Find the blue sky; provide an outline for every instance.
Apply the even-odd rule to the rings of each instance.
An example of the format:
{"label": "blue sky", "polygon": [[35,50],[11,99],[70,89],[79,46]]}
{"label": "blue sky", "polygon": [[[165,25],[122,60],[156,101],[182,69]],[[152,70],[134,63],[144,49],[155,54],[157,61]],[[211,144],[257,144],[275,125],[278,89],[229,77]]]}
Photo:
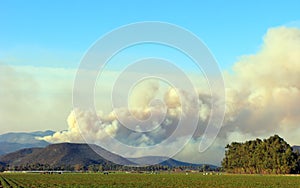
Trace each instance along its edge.
{"label": "blue sky", "polygon": [[300,2],[296,0],[284,1],[226,1],[137,1],[60,1],[56,0],[48,1],[15,1],[1,0],[0,5],[0,18],[1,22],[0,37],[0,60],[6,64],[54,67],[77,68],[81,58],[90,46],[100,37],[112,30],[123,25],[143,21],[160,21],[172,23],[188,29],[199,37],[211,50],[223,69],[229,69],[237,60],[239,56],[258,52],[262,39],[268,28],[275,27],[299,20],[299,12]]}

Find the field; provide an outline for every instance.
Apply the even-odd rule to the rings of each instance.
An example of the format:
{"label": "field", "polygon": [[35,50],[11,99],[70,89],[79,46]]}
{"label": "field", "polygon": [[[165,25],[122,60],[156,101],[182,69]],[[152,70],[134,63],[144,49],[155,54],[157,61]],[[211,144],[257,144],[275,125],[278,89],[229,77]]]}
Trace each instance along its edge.
{"label": "field", "polygon": [[205,176],[201,174],[147,174],[131,174],[119,173],[106,175],[100,174],[71,174],[29,174],[25,173],[5,174],[0,174],[1,187],[224,187],[232,188],[261,187],[281,187],[290,188],[300,187],[300,177],[294,176],[272,176],[250,175],[209,175]]}

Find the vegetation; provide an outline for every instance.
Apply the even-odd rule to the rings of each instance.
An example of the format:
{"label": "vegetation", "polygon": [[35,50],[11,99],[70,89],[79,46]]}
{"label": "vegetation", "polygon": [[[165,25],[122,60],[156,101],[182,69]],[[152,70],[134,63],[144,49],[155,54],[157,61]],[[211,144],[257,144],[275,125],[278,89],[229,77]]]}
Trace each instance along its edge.
{"label": "vegetation", "polygon": [[80,172],[91,172],[116,171],[121,171],[125,172],[126,171],[145,172],[170,171],[178,171],[195,170],[201,172],[216,171],[220,171],[220,168],[210,167],[209,165],[195,166],[171,166],[156,164],[158,165],[152,165],[140,167],[132,166],[125,166],[108,163],[100,164],[84,165],[78,164],[72,165],[68,165],[54,166],[46,164],[32,163],[34,164],[28,164],[15,166],[11,165],[4,166],[0,168],[0,172],[7,171],[42,171],[40,172],[47,171],[57,171]]}
{"label": "vegetation", "polygon": [[202,173],[190,173],[187,175],[184,173],[176,173],[170,174],[166,173],[156,174],[132,174],[118,173],[106,175],[98,173],[78,173],[74,174],[70,173],[60,174],[42,174],[18,173],[6,174],[2,173],[0,176],[0,180],[3,187],[22,187],[26,188],[31,187],[75,187],[202,187],[210,187],[237,188],[244,187],[242,188],[265,187],[281,187],[290,188],[299,187],[300,182],[300,178],[293,176],[249,175],[202,175]]}
{"label": "vegetation", "polygon": [[226,146],[225,157],[222,162],[222,167],[226,172],[235,173],[247,173],[252,174],[256,173],[263,174],[280,174],[299,173],[299,154],[294,152],[291,146],[285,141],[277,135],[275,135],[267,139],[261,140],[259,139],[248,141],[244,143],[240,143],[234,142]]}

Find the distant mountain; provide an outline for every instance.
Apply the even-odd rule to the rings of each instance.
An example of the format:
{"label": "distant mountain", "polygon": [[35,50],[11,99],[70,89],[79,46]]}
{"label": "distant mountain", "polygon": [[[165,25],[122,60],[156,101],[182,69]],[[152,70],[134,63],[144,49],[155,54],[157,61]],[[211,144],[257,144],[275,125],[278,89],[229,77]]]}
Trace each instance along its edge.
{"label": "distant mountain", "polygon": [[127,158],[131,161],[137,164],[146,165],[155,164],[159,164],[169,159],[168,157],[154,156],[144,156],[146,157],[132,158]]}
{"label": "distant mountain", "polygon": [[20,132],[22,133],[8,133],[0,135],[0,155],[13,152],[19,150],[19,149],[37,147],[44,147],[48,145],[49,145],[49,143],[45,141],[36,139],[36,137],[41,137],[50,135],[54,134],[54,132],[49,130],[47,131],[40,131],[28,133]]}
{"label": "distant mountain", "polygon": [[46,130],[48,131],[44,131],[30,132],[29,133],[23,132],[18,132],[8,133],[0,135],[0,142],[14,143],[25,144],[38,144],[42,142],[46,143],[44,142],[46,141],[42,141],[35,138],[37,137],[41,137],[51,135],[55,133],[54,131]]}
{"label": "distant mountain", "polygon": [[17,166],[29,164],[45,164],[50,165],[55,167],[62,166],[73,166],[78,164],[84,166],[88,166],[94,164],[109,164],[113,165],[115,164],[105,159],[96,153],[100,153],[107,158],[120,164],[125,164],[132,165],[133,163],[126,159],[122,157],[107,151],[99,146],[93,145],[84,144],[64,143],[60,144],[53,144],[48,146],[44,148],[34,148],[22,149],[18,151],[4,155],[5,156],[0,156],[0,162],[7,164],[11,166]]}
{"label": "distant mountain", "polygon": [[294,152],[298,151],[300,154],[300,146],[295,146],[297,145],[293,146],[292,147]]}
{"label": "distant mountain", "polygon": [[4,154],[5,154],[5,152],[0,150],[0,156]]}
{"label": "distant mountain", "polygon": [[183,166],[195,168],[198,167],[203,167],[203,165],[205,165],[209,167],[210,169],[214,169],[218,168],[217,166],[209,164],[197,164],[185,162],[179,161],[171,158],[159,164],[166,166],[172,167],[176,166],[175,167]]}
{"label": "distant mountain", "polygon": [[[165,166],[174,167],[178,167],[182,166],[194,168],[204,166],[201,164],[194,164],[180,161],[170,158],[154,156],[127,159],[120,156],[116,154],[110,152],[96,145],[81,144],[69,143],[61,143],[59,144],[55,144],[49,145],[44,148],[29,148],[23,149],[1,156],[0,157],[0,163],[2,163],[11,166],[22,166],[30,164],[38,164],[49,165],[54,167],[69,166],[79,165],[87,167],[87,166],[97,164],[103,164],[107,166],[111,166],[115,165],[115,163],[123,165],[131,165],[135,166],[137,164],[159,164]],[[216,166],[210,165],[206,165],[212,169],[218,168]],[[98,155],[98,153],[102,155]]]}
{"label": "distant mountain", "polygon": [[[147,157],[134,158],[128,159],[138,164],[157,164],[170,167],[178,167],[182,166],[195,168],[197,167],[201,167],[204,165],[202,164],[197,164],[185,162],[180,161],[170,158],[166,157],[154,156],[145,156]],[[218,167],[213,165],[208,164],[204,164],[206,165],[210,168],[212,169],[216,169]]]}

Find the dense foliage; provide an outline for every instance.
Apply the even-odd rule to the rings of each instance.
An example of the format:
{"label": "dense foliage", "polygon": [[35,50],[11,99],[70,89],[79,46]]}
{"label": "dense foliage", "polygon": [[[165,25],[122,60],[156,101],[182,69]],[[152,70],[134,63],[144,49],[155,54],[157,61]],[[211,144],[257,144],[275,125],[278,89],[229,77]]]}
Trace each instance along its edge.
{"label": "dense foliage", "polygon": [[291,146],[283,139],[277,135],[274,135],[267,139],[261,140],[259,139],[248,141],[244,143],[240,143],[234,142],[226,146],[225,157],[222,162],[222,166],[226,172],[235,173],[247,173],[251,174],[255,173],[266,174],[280,174],[299,173],[299,154],[294,152]]}

